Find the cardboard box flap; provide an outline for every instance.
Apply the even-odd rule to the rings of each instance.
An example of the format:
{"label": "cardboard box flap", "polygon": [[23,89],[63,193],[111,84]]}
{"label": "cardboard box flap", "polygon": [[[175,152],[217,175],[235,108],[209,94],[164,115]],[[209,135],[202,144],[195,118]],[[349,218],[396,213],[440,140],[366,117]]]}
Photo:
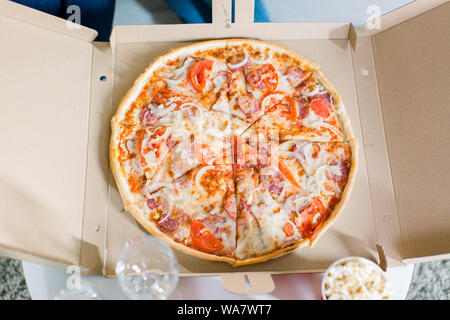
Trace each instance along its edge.
{"label": "cardboard box flap", "polygon": [[450,3],[446,3],[414,17],[372,36],[372,40],[381,108],[393,185],[403,245],[405,250],[403,258],[410,258],[450,253],[450,198],[447,193],[450,188],[449,160],[450,156],[450,110],[449,106],[450,70],[449,58],[450,52]]}
{"label": "cardboard box flap", "polygon": [[[389,266],[397,264],[404,258],[403,238],[401,237],[400,226],[398,219],[388,155],[386,145],[376,74],[371,37],[367,35],[356,37],[353,27],[349,35],[352,45],[351,58],[358,104],[359,117],[356,121],[360,124],[363,138],[359,139],[365,164],[361,161],[358,172],[365,171],[367,175],[368,185],[370,195],[369,200],[370,204],[365,209],[370,212],[372,226],[376,243],[384,246]],[[356,126],[353,118],[351,126]],[[354,187],[352,198],[356,195]],[[359,210],[364,210],[362,205]]]}
{"label": "cardboard box flap", "polygon": [[71,36],[72,37],[87,41],[93,41],[97,35],[97,31],[75,23],[42,12],[16,3],[8,0],[0,0],[0,15],[6,17],[19,21],[55,32]]}
{"label": "cardboard box flap", "polygon": [[92,40],[97,33],[87,28],[67,29],[66,21],[8,1],[0,1],[0,42],[2,46],[0,56],[0,85],[2,98],[0,136],[0,145],[2,152],[0,159],[0,246],[64,263],[79,264],[82,233],[84,195],[85,189],[92,52]]}

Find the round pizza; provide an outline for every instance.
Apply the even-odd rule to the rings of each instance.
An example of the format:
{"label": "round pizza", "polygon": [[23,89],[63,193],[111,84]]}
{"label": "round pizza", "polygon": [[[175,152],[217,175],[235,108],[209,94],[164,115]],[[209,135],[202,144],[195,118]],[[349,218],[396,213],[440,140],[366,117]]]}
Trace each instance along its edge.
{"label": "round pizza", "polygon": [[295,52],[280,46],[256,40],[242,39],[224,39],[197,43],[174,50],[156,59],[140,76],[122,100],[111,122],[112,128],[110,159],[112,170],[126,210],[149,232],[164,239],[174,248],[191,255],[204,259],[227,262],[235,266],[260,262],[277,257],[306,244],[312,245],[336,219],[350,192],[357,164],[357,145],[341,98],[316,65]]}

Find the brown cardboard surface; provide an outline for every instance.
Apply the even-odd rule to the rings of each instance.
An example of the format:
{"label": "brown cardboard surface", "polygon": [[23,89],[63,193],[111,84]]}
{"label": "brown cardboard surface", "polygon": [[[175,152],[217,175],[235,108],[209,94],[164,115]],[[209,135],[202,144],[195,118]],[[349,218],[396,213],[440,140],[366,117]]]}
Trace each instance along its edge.
{"label": "brown cardboard surface", "polygon": [[112,116],[111,94],[113,85],[112,56],[112,51],[108,43],[96,42],[93,46],[91,79],[90,77],[91,87],[89,121],[86,180],[83,215],[83,230],[80,257],[80,264],[87,269],[87,273],[94,274],[102,274],[106,248],[106,237],[107,217],[106,213],[108,200],[108,186],[110,173],[109,162],[109,148],[110,128],[109,121]]}
{"label": "brown cardboard surface", "polygon": [[450,184],[449,160],[450,156],[450,90],[450,65],[449,61],[450,51],[450,2],[375,35],[373,40],[382,112],[395,196],[397,201],[397,207],[404,234],[405,258],[442,254],[450,252],[450,199],[448,195]]}
{"label": "brown cardboard surface", "polygon": [[352,52],[353,69],[359,109],[359,113],[362,132],[362,148],[366,161],[366,167],[359,169],[366,171],[369,184],[372,214],[376,243],[384,246],[389,265],[395,264],[402,260],[403,252],[403,243],[402,234],[399,225],[392,183],[381,112],[381,108],[377,86],[376,72],[374,63],[371,40],[371,36],[361,36],[355,41]]}
{"label": "brown cardboard surface", "polygon": [[[90,81],[92,49],[91,43],[83,38],[89,38],[96,33],[75,30],[76,37],[52,30],[54,18],[47,15],[40,15],[40,22],[35,19],[36,11],[21,17],[22,7],[14,5],[15,10],[8,11],[9,5],[2,2],[0,8],[0,71],[1,109],[0,144],[2,151],[0,159],[0,244],[9,249],[71,264],[79,264],[83,205],[85,186],[88,127],[88,109],[90,97]],[[22,20],[32,16],[32,24]]]}

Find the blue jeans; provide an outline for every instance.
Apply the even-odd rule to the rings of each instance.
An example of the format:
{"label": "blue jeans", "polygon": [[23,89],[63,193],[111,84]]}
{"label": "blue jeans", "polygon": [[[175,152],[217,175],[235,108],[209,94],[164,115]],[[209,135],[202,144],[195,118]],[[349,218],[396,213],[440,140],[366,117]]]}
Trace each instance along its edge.
{"label": "blue jeans", "polygon": [[[11,0],[18,3],[65,19],[68,19],[74,12],[67,12],[67,8],[72,5],[76,5],[80,7],[81,18],[79,22],[83,25],[96,30],[98,34],[96,41],[109,41],[113,20],[115,5],[115,0]],[[210,23],[212,20],[212,0],[165,0],[168,5],[175,11],[183,22],[188,23]],[[261,0],[255,0],[255,22],[269,22],[270,20],[263,4]],[[151,0],[139,0],[142,1],[153,1]],[[234,8],[234,0],[232,2]]]}
{"label": "blue jeans", "polygon": [[83,25],[96,30],[98,34],[96,41],[109,41],[110,33],[111,33],[115,4],[115,0],[11,0],[17,3],[66,19],[70,17],[73,13],[72,11],[67,12],[67,8],[72,5],[76,5],[80,7],[80,23]]}
{"label": "blue jeans", "polygon": [[[177,14],[183,22],[188,23],[208,23],[212,22],[212,0],[164,0]],[[262,1],[260,0],[255,0],[255,11],[254,22],[270,22],[269,16]],[[234,23],[234,0],[232,0],[233,13],[232,20]]]}

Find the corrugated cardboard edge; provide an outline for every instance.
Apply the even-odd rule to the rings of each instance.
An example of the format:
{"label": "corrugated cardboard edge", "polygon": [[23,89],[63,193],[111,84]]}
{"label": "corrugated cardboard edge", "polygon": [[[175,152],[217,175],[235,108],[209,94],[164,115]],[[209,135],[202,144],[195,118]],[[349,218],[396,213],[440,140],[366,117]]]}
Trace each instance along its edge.
{"label": "corrugated cardboard edge", "polygon": [[0,0],[0,11],[2,15],[42,28],[55,32],[66,35],[85,41],[93,41],[97,35],[97,31],[51,15],[7,0]]}
{"label": "corrugated cardboard edge", "polygon": [[[262,40],[271,40],[275,39],[279,40],[308,39],[347,39],[350,26],[350,23],[261,23],[255,23],[244,25],[234,23],[225,28],[221,28],[214,24],[191,24],[183,25],[184,32],[190,35],[189,40],[194,41],[227,38],[242,38],[245,33],[245,38],[256,38]],[[110,40],[113,48],[119,43],[165,42],[169,39],[174,42],[177,41],[186,41],[186,37],[183,32],[180,32],[180,25],[160,25],[138,26],[127,25],[129,26],[114,26]],[[293,30],[287,33],[286,30]]]}
{"label": "corrugated cardboard edge", "polygon": [[[242,38],[245,34],[245,38],[256,38],[262,40],[266,40],[275,39],[280,40],[301,39],[347,39],[350,26],[351,23],[254,23],[254,0],[240,0],[235,2],[235,23],[231,23],[231,0],[214,0],[212,3],[212,12],[213,22],[200,24],[168,25],[145,25],[136,26],[130,25],[114,26],[110,39],[111,45],[114,51],[117,43],[133,43],[167,41],[186,41],[186,34],[189,34],[190,41],[207,40],[225,38]],[[290,29],[290,33],[285,31]]]}
{"label": "corrugated cardboard edge", "polygon": [[66,269],[72,263],[67,262],[59,261],[49,258],[37,256],[32,253],[18,251],[14,249],[10,249],[2,246],[0,249],[0,256],[7,257],[11,259],[28,261],[28,262],[45,265],[46,266],[53,267],[61,269]]}
{"label": "corrugated cardboard edge", "polygon": [[423,257],[419,257],[403,259],[403,262],[406,264],[411,264],[427,262],[431,261],[435,261],[445,259],[450,259],[450,254],[438,254],[440,255],[427,256]]}
{"label": "corrugated cardboard edge", "polygon": [[92,58],[91,83],[89,118],[88,145],[83,220],[82,240],[80,254],[80,265],[87,269],[86,274],[104,274],[104,263],[106,255],[107,212],[109,177],[109,170],[108,149],[110,133],[109,125],[97,125],[100,124],[109,124],[108,120],[112,115],[113,65],[112,51],[109,43],[93,42]]}
{"label": "corrugated cardboard edge", "polygon": [[[382,119],[381,102],[379,95],[371,36],[357,34],[361,31],[352,27],[349,36],[352,47],[351,51],[355,84],[359,108],[359,119],[364,143],[362,149],[366,159],[366,171],[369,182],[372,216],[377,244],[384,246],[388,256],[395,257],[388,260],[388,265],[401,265],[401,258],[405,248],[401,246],[404,242],[398,219],[396,203],[394,195],[385,135]],[[387,245],[400,231],[401,247],[396,248]],[[374,188],[373,181],[376,181],[390,190],[387,192]],[[392,195],[387,198],[387,194]]]}
{"label": "corrugated cardboard edge", "polygon": [[[221,38],[240,38],[245,34],[245,38],[257,38],[263,40],[275,39],[282,40],[295,39],[299,38],[306,39],[347,39],[350,26],[350,23],[253,23],[254,11],[254,0],[244,0],[236,1],[235,23],[231,23],[231,0],[213,0],[212,12],[213,22],[201,24],[170,25],[128,26],[114,26],[110,40],[113,50],[117,43],[132,43],[166,41],[186,41],[186,34],[189,34],[190,40],[193,41]],[[285,31],[290,29],[290,33]]]}

